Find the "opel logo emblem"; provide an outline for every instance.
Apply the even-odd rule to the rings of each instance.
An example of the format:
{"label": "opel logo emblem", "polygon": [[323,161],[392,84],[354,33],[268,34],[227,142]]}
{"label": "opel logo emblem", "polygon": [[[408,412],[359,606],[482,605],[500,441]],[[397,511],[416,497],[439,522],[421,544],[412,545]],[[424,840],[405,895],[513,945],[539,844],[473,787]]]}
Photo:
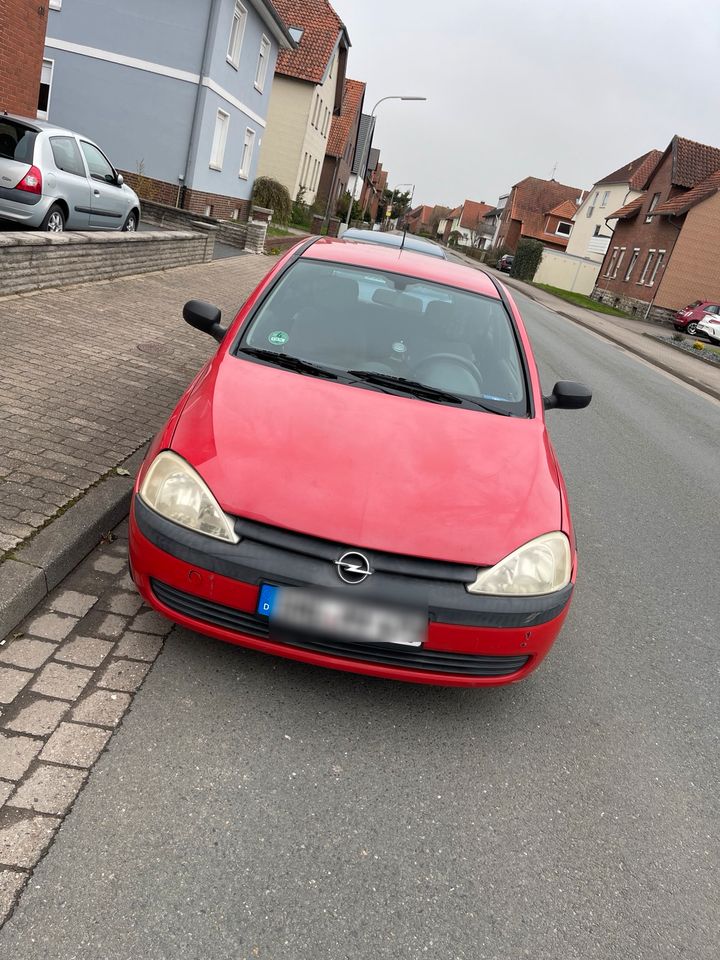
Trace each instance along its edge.
{"label": "opel logo emblem", "polygon": [[364,555],[358,552],[350,551],[342,555],[339,559],[334,562],[337,569],[338,575],[345,583],[355,585],[362,582],[373,573],[368,560]]}

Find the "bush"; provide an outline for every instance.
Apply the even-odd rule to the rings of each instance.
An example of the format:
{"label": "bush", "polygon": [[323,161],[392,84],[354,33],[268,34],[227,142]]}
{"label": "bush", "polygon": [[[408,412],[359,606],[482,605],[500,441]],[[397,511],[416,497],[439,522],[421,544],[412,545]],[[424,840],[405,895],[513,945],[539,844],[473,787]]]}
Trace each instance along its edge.
{"label": "bush", "polygon": [[533,280],[543,255],[543,246],[540,241],[531,239],[522,239],[518,244],[510,274],[511,277],[529,282]]}
{"label": "bush", "polygon": [[701,341],[694,341],[692,345],[695,350],[700,351],[704,350],[705,344]]}
{"label": "bush", "polygon": [[289,192],[280,182],[269,177],[258,177],[255,182],[252,194],[252,203],[257,206],[268,208],[273,211],[273,220],[278,223],[287,224],[291,218],[293,205]]}

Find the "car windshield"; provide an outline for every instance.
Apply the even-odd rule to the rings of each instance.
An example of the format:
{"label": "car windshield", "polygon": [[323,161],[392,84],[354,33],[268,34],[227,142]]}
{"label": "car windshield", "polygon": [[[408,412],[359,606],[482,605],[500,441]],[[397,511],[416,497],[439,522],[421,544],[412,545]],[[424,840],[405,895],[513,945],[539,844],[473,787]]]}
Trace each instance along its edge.
{"label": "car windshield", "polygon": [[[285,272],[249,323],[236,352],[242,357],[294,369],[299,374],[309,375],[308,364],[356,386],[415,395],[422,400],[473,407],[516,416],[528,415],[523,366],[511,320],[500,300],[437,283],[375,269],[300,259]],[[304,368],[289,358],[305,361]]]}
{"label": "car windshield", "polygon": [[38,132],[21,123],[7,118],[0,117],[0,158],[31,164],[33,159],[33,151],[35,140]]}

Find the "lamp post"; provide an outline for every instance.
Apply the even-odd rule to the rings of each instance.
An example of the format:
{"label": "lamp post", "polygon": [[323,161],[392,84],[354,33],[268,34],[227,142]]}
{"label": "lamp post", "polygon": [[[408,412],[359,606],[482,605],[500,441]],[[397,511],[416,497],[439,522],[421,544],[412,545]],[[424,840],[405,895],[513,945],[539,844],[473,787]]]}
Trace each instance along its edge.
{"label": "lamp post", "polygon": [[[370,116],[370,122],[368,132],[361,156],[360,170],[364,187],[365,181],[365,165],[368,159],[370,142],[374,128],[375,113],[380,104],[388,100],[419,101],[425,101],[428,99],[423,96],[412,96],[392,95],[381,98],[374,106]],[[351,193],[346,219],[345,226],[349,225],[354,201],[354,197]]]}

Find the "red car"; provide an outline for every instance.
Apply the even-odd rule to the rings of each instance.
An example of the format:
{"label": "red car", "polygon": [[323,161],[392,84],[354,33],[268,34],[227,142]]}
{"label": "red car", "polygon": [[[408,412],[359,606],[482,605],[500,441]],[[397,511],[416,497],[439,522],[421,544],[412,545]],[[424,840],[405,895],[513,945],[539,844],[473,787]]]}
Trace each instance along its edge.
{"label": "red car", "polygon": [[407,681],[460,686],[499,684],[522,679],[539,664],[556,638],[567,613],[576,575],[576,553],[564,482],[543,421],[545,408],[587,406],[592,395],[584,386],[563,380],[544,398],[523,321],[504,287],[483,272],[419,254],[357,242],[323,239],[302,242],[277,263],[225,330],[217,308],[196,300],[185,305],[185,320],[219,340],[220,347],[194,380],[150,448],[136,481],[130,519],[130,565],[138,590],[150,604],[177,623],[225,641],[317,665]]}
{"label": "red car", "polygon": [[720,312],[720,304],[709,301],[703,301],[699,300],[680,311],[675,316],[673,322],[675,329],[681,332],[685,332],[691,335],[695,335],[697,331],[697,324],[708,315],[716,318]]}

